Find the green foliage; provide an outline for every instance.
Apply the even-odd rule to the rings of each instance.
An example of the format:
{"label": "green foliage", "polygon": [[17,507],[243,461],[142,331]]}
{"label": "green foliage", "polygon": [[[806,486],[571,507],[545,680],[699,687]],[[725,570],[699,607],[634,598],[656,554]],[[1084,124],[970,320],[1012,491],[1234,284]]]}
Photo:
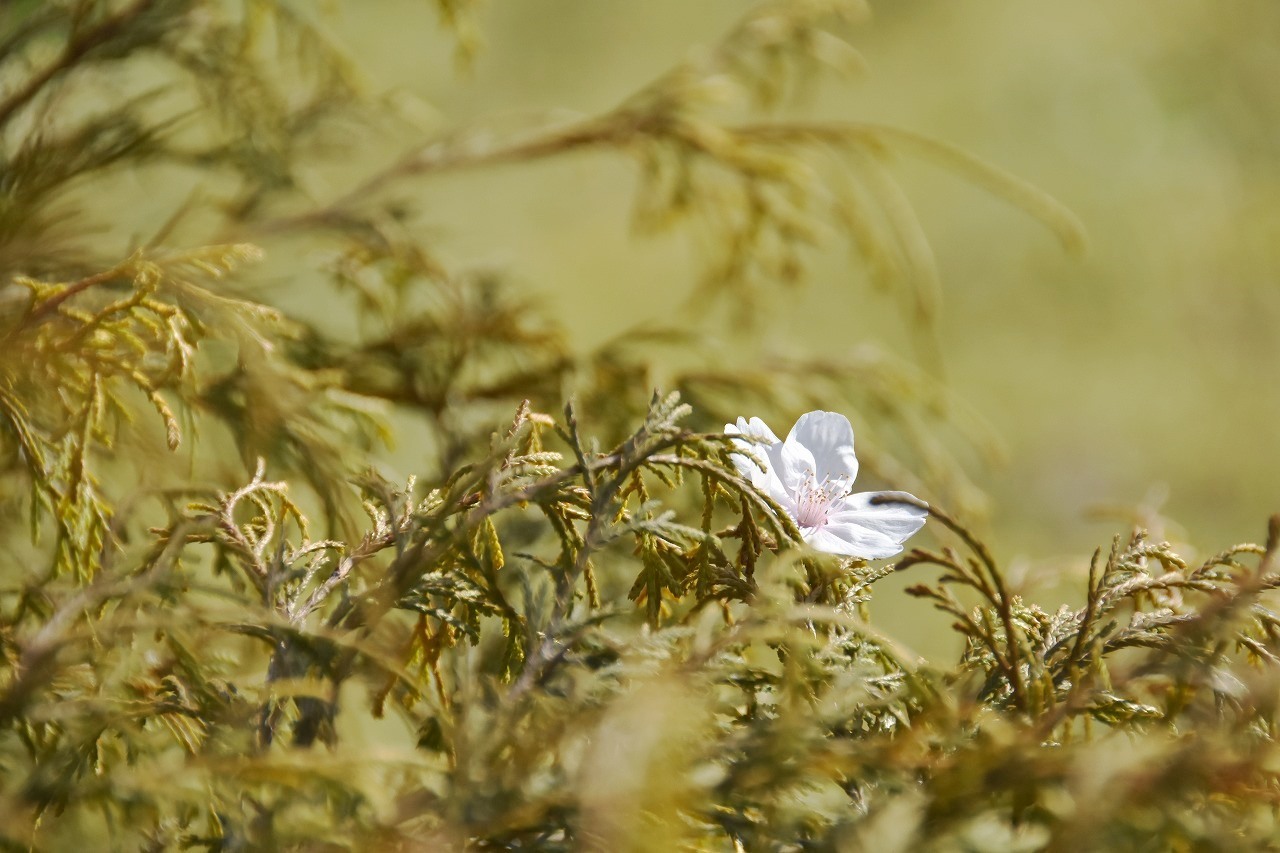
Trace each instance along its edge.
{"label": "green foliage", "polygon": [[[755,6],[721,42],[600,115],[499,138],[460,128],[417,146],[329,202],[315,202],[307,176],[376,105],[310,5],[279,0],[70,0],[6,8],[0,62],[4,202],[0,214],[0,506],[6,555],[0,609],[0,844],[15,849],[435,849],[766,850],[1251,849],[1271,842],[1275,809],[1280,519],[1262,546],[1238,545],[1195,567],[1139,530],[1095,556],[1081,607],[1047,611],[1023,597],[982,540],[935,505],[929,526],[942,544],[881,566],[809,552],[789,515],[737,475],[719,424],[744,410],[843,408],[855,415],[866,469],[970,513],[979,500],[956,456],[983,447],[983,432],[931,374],[869,350],[820,360],[742,348],[721,355],[699,339],[720,308],[765,307],[776,283],[799,283],[823,233],[839,235],[884,283],[905,287],[928,342],[937,275],[922,230],[888,166],[891,153],[924,156],[1042,218],[1071,248],[1082,243],[1076,220],[1041,192],[946,144],[881,125],[796,122],[770,113],[821,66],[857,64],[844,36],[863,11],[859,2],[796,0]],[[693,302],[671,306],[669,321],[579,353],[543,309],[490,270],[453,269],[412,202],[413,187],[439,173],[586,151],[617,151],[640,162],[635,219],[644,228],[692,227],[712,248]],[[924,661],[872,620],[874,583],[906,569],[924,578],[909,591],[952,618],[966,648],[954,666]],[[182,176],[195,182],[140,239],[110,234],[123,166],[141,187]],[[352,317],[318,318],[273,307],[256,262]],[[474,3],[437,2],[464,59],[479,47]],[[417,477],[396,477],[381,450],[395,433],[415,449]],[[740,320],[737,344],[758,330]]]}

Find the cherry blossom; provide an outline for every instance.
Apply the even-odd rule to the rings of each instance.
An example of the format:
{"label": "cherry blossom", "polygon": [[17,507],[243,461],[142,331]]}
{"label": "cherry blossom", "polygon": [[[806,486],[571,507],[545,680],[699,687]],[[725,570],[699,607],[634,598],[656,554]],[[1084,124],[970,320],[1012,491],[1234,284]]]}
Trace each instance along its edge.
{"label": "cherry blossom", "polygon": [[872,503],[874,497],[917,499],[904,492],[852,492],[852,486],[858,471],[852,426],[843,414],[816,410],[801,416],[783,442],[758,418],[738,418],[737,424],[727,424],[724,432],[736,436],[731,459],[742,477],[768,496],[794,519],[806,543],[817,551],[876,560],[895,555],[903,550],[903,543],[923,526],[928,511],[906,503]]}

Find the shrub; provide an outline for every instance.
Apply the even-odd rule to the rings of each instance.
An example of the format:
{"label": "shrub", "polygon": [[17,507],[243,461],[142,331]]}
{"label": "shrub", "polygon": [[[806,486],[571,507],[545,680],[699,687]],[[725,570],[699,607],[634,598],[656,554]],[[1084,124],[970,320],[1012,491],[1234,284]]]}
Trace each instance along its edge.
{"label": "shrub", "polygon": [[[774,288],[801,285],[820,237],[845,239],[875,278],[906,295],[926,360],[933,358],[936,274],[922,231],[892,172],[892,155],[925,157],[1040,217],[1073,249],[1083,242],[1075,219],[1040,191],[949,145],[890,126],[786,119],[773,108],[824,66],[857,60],[842,36],[863,10],[852,0],[798,0],[757,5],[719,42],[601,114],[504,134],[454,127],[319,203],[309,176],[397,122],[364,85],[318,13],[284,0],[63,0],[10,4],[0,56],[4,198],[0,214],[0,407],[5,565],[0,603],[0,841],[15,849],[63,849],[77,843],[124,849],[1245,849],[1274,836],[1277,630],[1269,593],[1280,581],[1280,521],[1273,520],[1264,545],[1238,545],[1194,566],[1138,529],[1095,554],[1081,606],[1046,610],[1021,596],[986,545],[955,518],[975,510],[975,489],[950,448],[981,444],[933,373],[869,349],[817,359],[752,346]],[[581,353],[545,309],[492,270],[455,268],[429,237],[414,189],[440,173],[576,155],[593,149],[637,163],[636,225],[702,233],[708,260],[688,303],[671,306],[667,319]],[[928,496],[933,546],[885,563],[812,551],[788,511],[742,476],[721,424],[747,411],[847,410],[872,478]],[[943,665],[910,652],[911,629],[878,626],[869,611],[874,583],[908,568],[922,580],[908,592],[945,613],[965,643],[960,660]],[[463,59],[479,45],[471,3],[436,0]],[[257,264],[327,311],[289,311],[267,304]],[[416,478],[398,479],[383,447],[394,434],[415,449]],[[120,215],[159,202],[164,214],[122,240]],[[734,349],[719,353],[699,335],[728,311]]]}

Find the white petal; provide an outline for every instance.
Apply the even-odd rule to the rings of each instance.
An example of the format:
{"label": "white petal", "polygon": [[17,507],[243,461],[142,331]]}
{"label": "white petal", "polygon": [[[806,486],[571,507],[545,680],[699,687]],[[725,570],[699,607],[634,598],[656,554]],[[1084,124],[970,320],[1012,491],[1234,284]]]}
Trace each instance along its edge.
{"label": "white petal", "polygon": [[820,482],[825,479],[844,479],[851,484],[858,472],[858,464],[854,450],[854,434],[849,420],[842,414],[823,411],[814,411],[801,416],[796,423],[785,441],[784,446],[800,445],[807,449],[815,463],[814,472]]}
{"label": "white petal", "polygon": [[735,438],[732,443],[738,452],[731,454],[730,458],[741,476],[758,489],[767,490],[770,475],[765,470],[771,466],[767,463],[769,445],[779,444],[779,440],[760,418],[752,418],[749,423],[745,418],[739,417],[736,424],[725,424],[725,433],[732,436],[741,435],[747,437],[741,439]]}
{"label": "white petal", "polygon": [[795,520],[798,513],[798,508],[794,490],[787,489],[772,467],[765,475],[759,483],[754,483],[758,489],[766,494]]}
{"label": "white petal", "polygon": [[730,454],[730,459],[741,477],[749,482],[756,488],[762,488],[767,474],[756,462],[753,458],[742,454]]}
{"label": "white petal", "polygon": [[802,529],[803,538],[812,549],[828,553],[870,559],[877,559],[893,555],[902,550],[900,546],[879,534],[850,526],[829,523],[821,528],[810,529]]}
{"label": "white petal", "polygon": [[927,510],[905,503],[872,504],[872,498],[913,497],[903,492],[868,492],[851,495],[834,504],[825,531],[859,549],[856,555],[874,559],[891,556],[901,551],[903,543],[923,526],[928,515]]}
{"label": "white petal", "polygon": [[781,441],[766,450],[758,447],[757,452],[764,452],[769,455],[764,464],[764,469],[755,469],[750,475],[744,474],[756,489],[766,494],[794,518],[797,512],[794,489],[788,489],[778,475],[782,467],[778,455],[782,446]]}
{"label": "white petal", "polygon": [[781,441],[759,417],[753,417],[748,421],[744,427],[744,419],[739,417],[738,421],[739,427],[744,432],[765,440],[771,445]]}
{"label": "white petal", "polygon": [[790,437],[786,441],[770,446],[768,454],[768,464],[788,493],[794,495],[804,481],[816,477],[816,464],[812,452],[802,444],[792,441]]}

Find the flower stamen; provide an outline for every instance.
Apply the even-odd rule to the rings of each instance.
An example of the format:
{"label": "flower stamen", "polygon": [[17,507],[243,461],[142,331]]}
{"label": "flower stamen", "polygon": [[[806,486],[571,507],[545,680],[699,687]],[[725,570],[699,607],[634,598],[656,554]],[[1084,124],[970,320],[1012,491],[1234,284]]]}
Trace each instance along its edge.
{"label": "flower stamen", "polygon": [[810,471],[797,490],[796,503],[797,508],[796,521],[801,527],[820,529],[828,523],[832,504],[845,497],[849,492],[849,485],[840,478],[833,481],[826,477],[819,483]]}

